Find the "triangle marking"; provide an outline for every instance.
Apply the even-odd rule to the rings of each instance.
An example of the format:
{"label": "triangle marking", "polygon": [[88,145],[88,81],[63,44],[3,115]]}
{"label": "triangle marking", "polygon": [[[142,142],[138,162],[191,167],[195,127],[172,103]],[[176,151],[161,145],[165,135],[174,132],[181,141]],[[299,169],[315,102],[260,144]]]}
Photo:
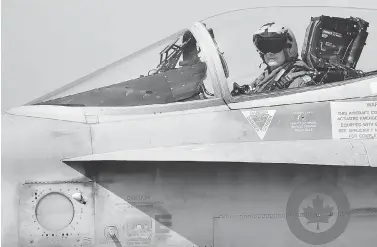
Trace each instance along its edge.
{"label": "triangle marking", "polygon": [[276,110],[256,110],[258,111],[252,110],[244,110],[246,111],[241,111],[242,113],[251,125],[256,132],[260,138],[262,140],[263,140],[268,129],[276,112]]}

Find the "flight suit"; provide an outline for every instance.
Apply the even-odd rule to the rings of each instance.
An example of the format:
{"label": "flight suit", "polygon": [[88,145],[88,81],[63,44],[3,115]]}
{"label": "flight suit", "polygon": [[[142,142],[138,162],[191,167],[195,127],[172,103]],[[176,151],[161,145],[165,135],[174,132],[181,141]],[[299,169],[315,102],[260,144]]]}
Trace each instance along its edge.
{"label": "flight suit", "polygon": [[281,66],[270,72],[266,69],[262,74],[251,83],[251,92],[254,93],[266,92],[284,89],[291,88],[295,88],[316,85],[310,73],[310,69],[302,60],[296,59],[291,61],[287,62]]}

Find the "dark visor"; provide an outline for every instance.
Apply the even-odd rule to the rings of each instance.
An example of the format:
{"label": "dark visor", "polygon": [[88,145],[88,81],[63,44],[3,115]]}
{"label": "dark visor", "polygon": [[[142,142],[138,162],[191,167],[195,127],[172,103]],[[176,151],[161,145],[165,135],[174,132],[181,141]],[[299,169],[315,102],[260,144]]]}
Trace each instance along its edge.
{"label": "dark visor", "polygon": [[287,37],[282,35],[277,36],[273,37],[264,37],[260,35],[256,35],[255,37],[254,35],[254,44],[256,45],[257,49],[261,51],[264,54],[271,52],[272,53],[277,53],[281,51],[285,48],[287,48]]}

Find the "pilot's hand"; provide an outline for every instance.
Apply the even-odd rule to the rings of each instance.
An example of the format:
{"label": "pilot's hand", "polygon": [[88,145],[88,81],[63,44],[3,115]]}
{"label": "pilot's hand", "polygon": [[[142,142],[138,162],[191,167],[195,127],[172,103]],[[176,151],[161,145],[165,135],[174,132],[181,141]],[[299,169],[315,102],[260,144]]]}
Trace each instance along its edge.
{"label": "pilot's hand", "polygon": [[242,94],[248,94],[252,93],[252,91],[249,85],[243,85],[241,86],[235,82],[234,82],[233,86],[233,90],[231,91],[231,95],[234,96],[236,96]]}

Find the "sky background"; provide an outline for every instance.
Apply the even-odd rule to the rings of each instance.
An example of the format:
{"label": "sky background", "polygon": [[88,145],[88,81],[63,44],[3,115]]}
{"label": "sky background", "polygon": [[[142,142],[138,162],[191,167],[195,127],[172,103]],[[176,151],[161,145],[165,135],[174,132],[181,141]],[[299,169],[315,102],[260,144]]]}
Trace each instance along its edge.
{"label": "sky background", "polygon": [[2,0],[2,20],[1,26],[2,42],[1,105],[2,111],[27,103],[73,81],[170,35],[183,28],[188,28],[194,22],[222,12],[243,8],[262,6],[287,5],[322,6],[344,6],[377,9],[377,2],[369,0],[359,0],[355,1],[343,0],[318,0],[314,1],[292,0],[267,0],[263,1],[237,0],[226,1],[204,0],[179,1],[175,0],[141,0],[135,1],[121,0]]}

